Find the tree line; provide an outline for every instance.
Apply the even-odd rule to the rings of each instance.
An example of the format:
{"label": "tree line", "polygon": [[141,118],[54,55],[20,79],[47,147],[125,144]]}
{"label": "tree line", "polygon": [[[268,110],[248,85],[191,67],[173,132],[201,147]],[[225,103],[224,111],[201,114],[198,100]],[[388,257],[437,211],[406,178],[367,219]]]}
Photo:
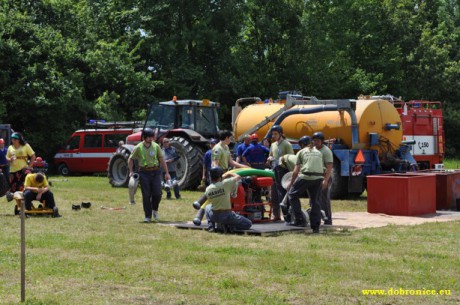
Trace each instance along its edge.
{"label": "tree line", "polygon": [[10,123],[16,131],[22,131],[35,149],[49,159],[76,128],[81,128],[88,119],[125,120],[144,120],[147,103],[178,98],[207,98],[221,103],[222,128],[229,128],[231,106],[238,97],[251,96],[275,98],[280,90],[297,90],[306,95],[322,98],[355,98],[361,94],[393,94],[406,100],[415,99],[439,100],[443,102],[448,155],[455,157],[460,150],[460,142],[453,132],[460,128],[460,89],[460,0],[330,0],[156,0],[3,0],[0,7],[0,123]]}

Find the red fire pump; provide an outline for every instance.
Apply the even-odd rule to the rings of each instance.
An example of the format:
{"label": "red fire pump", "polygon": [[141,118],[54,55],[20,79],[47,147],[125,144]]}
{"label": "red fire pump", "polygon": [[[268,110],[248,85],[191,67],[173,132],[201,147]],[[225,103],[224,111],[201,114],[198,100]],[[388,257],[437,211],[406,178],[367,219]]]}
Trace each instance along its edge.
{"label": "red fire pump", "polygon": [[[246,217],[254,222],[271,222],[272,206],[270,198],[270,189],[273,184],[273,178],[267,177],[248,176],[243,178],[239,184],[235,197],[231,196],[232,210],[236,213]],[[264,201],[262,197],[266,197]]]}

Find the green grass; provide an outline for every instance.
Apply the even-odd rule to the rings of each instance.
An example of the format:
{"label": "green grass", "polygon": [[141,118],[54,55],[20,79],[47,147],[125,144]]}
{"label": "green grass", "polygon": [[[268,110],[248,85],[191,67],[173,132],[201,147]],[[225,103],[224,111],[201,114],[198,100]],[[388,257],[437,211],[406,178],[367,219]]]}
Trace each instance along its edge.
{"label": "green grass", "polygon": [[[415,226],[393,226],[355,231],[329,232],[317,236],[309,234],[262,237],[213,234],[202,231],[181,230],[166,225],[144,224],[140,192],[136,195],[138,203],[134,206],[128,206],[128,189],[110,187],[105,177],[51,177],[54,193],[63,218],[32,217],[26,220],[26,294],[27,304],[297,304],[457,304],[460,300],[459,274],[460,222],[431,223]],[[2,198],[0,212],[0,304],[18,304],[20,300],[20,218],[13,216],[13,205]],[[198,192],[182,192],[183,200],[163,200],[160,207],[160,215],[162,223],[191,220],[195,213],[190,204],[200,196]],[[451,289],[451,296],[363,296],[362,289]],[[365,211],[366,200],[361,198],[357,201],[333,201],[334,211]],[[93,208],[73,212],[70,205],[89,201],[93,203]],[[120,211],[100,210],[101,205],[109,207],[128,207]]]}
{"label": "green grass", "polygon": [[458,159],[445,159],[443,163],[444,163],[445,170],[446,169],[459,169],[460,167],[460,160]]}

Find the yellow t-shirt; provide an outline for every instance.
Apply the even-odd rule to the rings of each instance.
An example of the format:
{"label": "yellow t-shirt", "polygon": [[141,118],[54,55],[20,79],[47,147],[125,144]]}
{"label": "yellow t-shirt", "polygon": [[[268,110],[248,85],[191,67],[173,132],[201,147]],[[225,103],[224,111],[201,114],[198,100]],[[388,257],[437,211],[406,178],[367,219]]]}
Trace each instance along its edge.
{"label": "yellow t-shirt", "polygon": [[228,169],[228,162],[230,155],[230,151],[229,147],[225,145],[225,148],[221,141],[219,143],[215,145],[212,151],[212,161],[217,160],[218,160],[219,164],[219,166],[226,170]]}
{"label": "yellow t-shirt", "polygon": [[222,181],[209,185],[206,189],[205,194],[209,202],[212,203],[212,210],[226,210],[231,209],[231,202],[230,195],[233,189],[236,188],[236,178],[229,178]]}
{"label": "yellow t-shirt", "polygon": [[14,173],[17,172],[26,167],[28,167],[28,158],[34,155],[35,153],[31,147],[27,142],[24,146],[20,146],[17,150],[13,145],[8,146],[7,157],[10,158],[14,155],[16,155],[16,160],[10,163],[10,173]]}
{"label": "yellow t-shirt", "polygon": [[48,182],[45,175],[43,182],[39,183],[35,181],[35,176],[38,174],[28,174],[25,179],[24,186],[25,187],[30,187],[43,188],[48,187]]}

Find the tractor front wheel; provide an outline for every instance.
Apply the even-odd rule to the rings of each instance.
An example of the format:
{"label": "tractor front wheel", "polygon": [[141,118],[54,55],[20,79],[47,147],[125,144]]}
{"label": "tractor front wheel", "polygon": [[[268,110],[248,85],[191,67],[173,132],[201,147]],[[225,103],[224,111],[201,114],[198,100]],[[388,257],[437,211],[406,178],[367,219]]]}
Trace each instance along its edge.
{"label": "tractor front wheel", "polygon": [[129,178],[128,160],[130,153],[127,149],[123,149],[121,152],[117,152],[113,154],[109,161],[108,166],[108,173],[109,183],[114,187],[124,187],[128,186]]}

